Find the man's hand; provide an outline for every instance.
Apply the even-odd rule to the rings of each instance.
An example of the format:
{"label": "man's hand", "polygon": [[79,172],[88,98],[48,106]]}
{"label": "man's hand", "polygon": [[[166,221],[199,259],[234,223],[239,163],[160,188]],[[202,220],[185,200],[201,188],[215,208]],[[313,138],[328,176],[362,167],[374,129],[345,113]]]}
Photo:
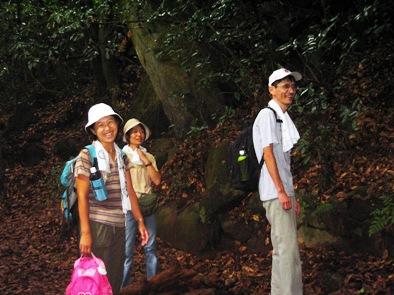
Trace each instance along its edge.
{"label": "man's hand", "polygon": [[292,208],[291,200],[290,199],[285,191],[281,192],[279,192],[278,195],[279,202],[281,203],[282,207],[284,210],[288,210]]}

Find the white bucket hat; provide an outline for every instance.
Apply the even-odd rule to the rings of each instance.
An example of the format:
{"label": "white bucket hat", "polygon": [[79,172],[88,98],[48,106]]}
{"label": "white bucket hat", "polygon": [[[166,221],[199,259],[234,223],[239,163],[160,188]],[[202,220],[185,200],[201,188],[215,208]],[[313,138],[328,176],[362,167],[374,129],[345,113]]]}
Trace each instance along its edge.
{"label": "white bucket hat", "polygon": [[269,77],[269,79],[268,86],[272,86],[272,84],[276,81],[284,78],[288,76],[293,76],[296,82],[302,79],[302,75],[298,72],[292,72],[284,68],[280,68],[280,69],[274,71]]}
{"label": "white bucket hat", "polygon": [[150,129],[143,123],[138,120],[139,119],[131,118],[133,119],[129,119],[125,124],[123,130],[123,140],[126,144],[127,142],[126,137],[126,133],[131,129],[139,124],[142,125],[145,131],[145,140],[146,140],[150,137],[151,133]]}
{"label": "white bucket hat", "polygon": [[85,126],[85,128],[86,132],[88,127],[89,127],[102,118],[106,116],[114,115],[116,116],[123,122],[122,118],[119,114],[115,113],[113,109],[108,105],[104,103],[94,104],[89,110],[88,113],[88,122]]}

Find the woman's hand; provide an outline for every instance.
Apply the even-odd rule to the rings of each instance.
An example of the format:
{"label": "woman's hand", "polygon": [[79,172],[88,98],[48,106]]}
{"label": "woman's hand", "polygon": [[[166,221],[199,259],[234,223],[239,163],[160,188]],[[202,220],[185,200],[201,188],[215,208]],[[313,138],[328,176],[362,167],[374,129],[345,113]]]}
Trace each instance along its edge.
{"label": "woman's hand", "polygon": [[139,148],[136,149],[138,155],[145,166],[146,165],[150,163],[149,160],[146,155],[144,151],[143,151]]}
{"label": "woman's hand", "polygon": [[141,242],[141,246],[143,246],[147,244],[149,236],[148,232],[142,219],[138,221],[138,229],[140,234]]}
{"label": "woman's hand", "polygon": [[92,233],[88,232],[86,233],[81,233],[80,243],[79,245],[81,254],[84,256],[88,256],[91,254],[92,250],[92,246],[93,244],[91,234]]}

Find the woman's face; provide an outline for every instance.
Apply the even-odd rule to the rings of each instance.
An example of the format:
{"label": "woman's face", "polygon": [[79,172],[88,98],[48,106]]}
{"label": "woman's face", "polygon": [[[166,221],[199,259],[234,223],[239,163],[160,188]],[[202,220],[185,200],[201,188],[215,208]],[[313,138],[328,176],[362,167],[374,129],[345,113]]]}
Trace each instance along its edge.
{"label": "woman's face", "polygon": [[139,146],[144,142],[145,138],[145,132],[144,128],[140,125],[138,125],[134,127],[128,132],[129,134],[129,143],[130,145],[138,147]]}
{"label": "woman's face", "polygon": [[112,143],[115,141],[118,131],[118,123],[116,119],[112,116],[106,116],[97,121],[94,125],[94,131],[98,139],[101,143]]}

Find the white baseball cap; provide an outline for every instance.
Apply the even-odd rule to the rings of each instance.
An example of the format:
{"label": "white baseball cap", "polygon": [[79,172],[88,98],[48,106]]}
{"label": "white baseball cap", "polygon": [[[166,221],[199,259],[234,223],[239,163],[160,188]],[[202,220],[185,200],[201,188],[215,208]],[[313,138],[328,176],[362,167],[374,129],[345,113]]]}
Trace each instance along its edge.
{"label": "white baseball cap", "polygon": [[302,75],[298,72],[292,72],[284,68],[280,68],[280,69],[274,71],[269,77],[268,82],[268,86],[272,86],[272,84],[276,81],[284,78],[288,76],[293,76],[296,82],[302,79]]}
{"label": "white baseball cap", "polygon": [[138,125],[142,125],[145,131],[145,139],[143,140],[147,140],[150,137],[151,133],[150,129],[145,124],[141,122],[137,119],[135,118],[131,118],[133,119],[129,119],[124,126],[123,131],[123,140],[126,144],[127,143],[126,136],[126,134],[129,130]]}
{"label": "white baseball cap", "polygon": [[115,113],[113,109],[108,105],[104,103],[99,103],[94,105],[89,109],[88,114],[88,122],[85,126],[85,130],[99,120],[104,117],[112,115],[116,116],[123,122],[122,118],[119,114]]}

